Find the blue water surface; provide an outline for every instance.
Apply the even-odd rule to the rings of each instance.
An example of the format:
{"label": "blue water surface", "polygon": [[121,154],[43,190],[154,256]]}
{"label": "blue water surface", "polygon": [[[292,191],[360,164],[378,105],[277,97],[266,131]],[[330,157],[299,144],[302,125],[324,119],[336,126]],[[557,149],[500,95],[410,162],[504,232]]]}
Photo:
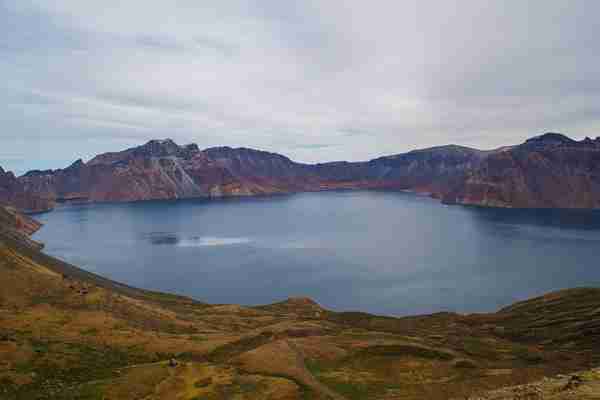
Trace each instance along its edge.
{"label": "blue water surface", "polygon": [[266,304],[294,296],[308,296],[330,309],[363,311],[381,314],[402,315],[446,311],[469,312],[493,311],[512,302],[561,288],[600,285],[600,213],[592,211],[492,209],[442,205],[438,201],[408,193],[368,191],[340,191],[245,199],[162,201],[62,206],[54,211],[36,216],[46,225],[33,237],[46,244],[46,252],[93,272],[137,287],[179,293],[212,303]]}

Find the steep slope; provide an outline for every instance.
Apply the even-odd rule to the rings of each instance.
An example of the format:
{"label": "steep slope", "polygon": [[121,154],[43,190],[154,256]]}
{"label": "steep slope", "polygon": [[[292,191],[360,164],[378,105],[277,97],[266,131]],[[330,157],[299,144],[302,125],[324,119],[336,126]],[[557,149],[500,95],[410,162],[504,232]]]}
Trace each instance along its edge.
{"label": "steep slope", "polygon": [[[600,363],[597,352],[600,335],[600,289],[575,289],[554,293],[510,306],[496,313],[469,315],[447,313],[401,318],[384,317],[362,313],[329,311],[308,298],[294,298],[268,306],[210,305],[179,296],[142,290],[119,284],[64,263],[28,246],[22,235],[14,236],[5,233],[31,230],[16,220],[17,214],[0,208],[0,385],[0,396],[3,400],[30,399],[182,399],[269,399],[274,400],[329,399],[433,399],[464,398],[506,386],[526,384],[551,375],[578,371]],[[597,386],[585,383],[581,388],[599,395]]]}
{"label": "steep slope", "polygon": [[458,183],[464,179],[468,171],[477,168],[488,153],[480,150],[460,146],[450,145],[417,150],[402,154],[375,159],[369,162],[370,167],[378,173],[376,177],[389,182],[393,182],[394,187],[430,193],[435,197],[442,197]]}
{"label": "steep slope", "polygon": [[3,237],[11,239],[27,247],[39,250],[43,247],[41,244],[30,239],[29,236],[41,228],[41,224],[35,220],[19,213],[15,210],[9,207],[0,206],[0,233]]}
{"label": "steep slope", "polygon": [[[430,192],[439,197],[446,193],[452,184],[464,177],[465,172],[479,162],[483,152],[454,145],[416,151],[400,155],[384,157],[367,162],[337,162],[312,165],[297,163],[282,155],[244,148],[217,147],[200,151],[196,145],[179,146],[171,140],[151,140],[144,145],[120,152],[101,154],[86,163],[79,159],[64,170],[31,171],[20,177],[7,176],[0,198],[22,210],[41,210],[49,208],[58,202],[81,201],[131,201],[204,197],[245,196],[347,188],[373,188],[406,189]],[[28,207],[26,202],[19,199],[27,199],[34,204],[36,199],[44,199],[44,206]]]}
{"label": "steep slope", "polygon": [[294,182],[291,178],[303,178],[305,174],[286,174],[285,165],[295,168],[298,164],[281,162],[285,157],[274,154],[246,149],[231,149],[223,148],[201,151],[194,145],[180,147],[169,139],[161,141],[153,140],[142,146],[115,153],[101,154],[85,164],[79,160],[64,170],[42,171],[31,171],[19,179],[30,193],[43,196],[58,202],[69,201],[132,201],[158,199],[170,199],[250,195],[296,191],[304,189],[301,182]]}
{"label": "steep slope", "polygon": [[39,171],[30,171],[19,179],[30,192],[40,194],[55,201],[129,201],[153,199],[166,199],[192,197],[202,195],[199,187],[193,183],[190,177],[183,169],[183,164],[190,162],[191,156],[170,141],[161,142],[151,141],[145,145],[119,153],[110,153],[98,156],[88,163],[79,160],[63,170]]}
{"label": "steep slope", "polygon": [[548,133],[533,138],[518,146],[495,152],[484,159],[479,167],[469,171],[468,177],[444,197],[445,202],[500,207],[543,208],[600,208],[600,137],[595,140],[587,139],[578,142],[560,134]]}
{"label": "steep slope", "polygon": [[0,166],[0,205],[11,205],[23,211],[30,212],[35,212],[46,211],[52,208],[53,205],[52,200],[42,197],[40,193],[24,186],[22,181],[16,178],[14,174],[10,171],[6,172]]}

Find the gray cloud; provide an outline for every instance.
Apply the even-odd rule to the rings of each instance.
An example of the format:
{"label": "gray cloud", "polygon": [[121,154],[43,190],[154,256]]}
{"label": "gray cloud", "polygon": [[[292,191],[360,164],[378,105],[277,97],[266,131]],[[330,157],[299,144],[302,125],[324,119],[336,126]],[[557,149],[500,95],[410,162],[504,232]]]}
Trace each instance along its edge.
{"label": "gray cloud", "polygon": [[197,142],[201,147],[219,145],[243,146],[281,152],[300,161],[358,160],[437,144],[452,143],[487,148],[518,142],[541,131],[563,131],[577,138],[600,135],[600,45],[596,18],[600,5],[592,0],[479,1],[327,1],[306,0],[299,2],[228,0],[209,3],[186,0],[149,6],[147,2],[132,0],[127,2],[67,0],[0,0],[0,125],[0,147],[12,156],[0,158],[0,165],[22,172],[29,168],[63,167],[79,157],[135,145],[152,138],[171,137],[182,143]]}

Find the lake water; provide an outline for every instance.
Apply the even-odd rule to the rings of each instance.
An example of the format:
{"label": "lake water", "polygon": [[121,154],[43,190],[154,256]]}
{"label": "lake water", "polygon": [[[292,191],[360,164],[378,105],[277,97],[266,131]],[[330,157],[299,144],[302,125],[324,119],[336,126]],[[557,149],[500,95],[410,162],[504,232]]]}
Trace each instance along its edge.
{"label": "lake water", "polygon": [[36,217],[46,225],[33,237],[46,244],[46,252],[86,269],[118,281],[139,287],[183,294],[212,303],[264,304],[282,300],[290,296],[309,296],[326,307],[337,310],[357,310],[383,314],[402,315],[443,311],[473,312],[490,311],[519,300],[560,288],[600,285],[600,213],[588,211],[524,210],[505,210],[442,205],[438,201],[408,193],[356,191],[312,193],[247,199],[171,201],[67,206]]}

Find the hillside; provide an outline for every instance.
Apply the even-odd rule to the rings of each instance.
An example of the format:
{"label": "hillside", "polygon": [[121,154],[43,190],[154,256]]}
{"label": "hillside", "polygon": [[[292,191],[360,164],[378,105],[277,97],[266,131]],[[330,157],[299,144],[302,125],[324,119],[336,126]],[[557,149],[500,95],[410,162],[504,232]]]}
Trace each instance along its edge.
{"label": "hillside", "polygon": [[561,291],[512,305],[495,313],[470,315],[447,313],[400,318],[385,317],[356,312],[331,312],[308,298],[294,298],[266,306],[210,305],[184,297],[136,289],[86,272],[41,253],[22,233],[31,230],[15,220],[16,213],[0,209],[0,366],[0,398],[5,399],[440,399],[473,397],[490,390],[537,381],[543,377],[587,369],[600,363],[600,289],[586,288]]}
{"label": "hillside", "polygon": [[29,217],[18,212],[14,208],[0,206],[0,234],[5,238],[10,239],[27,247],[39,250],[43,247],[41,243],[35,242],[28,237],[42,227],[41,224],[37,221]]}
{"label": "hillside", "polygon": [[600,208],[600,137],[595,140],[588,139],[578,142],[560,134],[548,133],[528,140],[523,144],[493,153],[484,159],[479,167],[469,172],[466,178],[445,196],[445,202],[500,207],[535,208]]}

